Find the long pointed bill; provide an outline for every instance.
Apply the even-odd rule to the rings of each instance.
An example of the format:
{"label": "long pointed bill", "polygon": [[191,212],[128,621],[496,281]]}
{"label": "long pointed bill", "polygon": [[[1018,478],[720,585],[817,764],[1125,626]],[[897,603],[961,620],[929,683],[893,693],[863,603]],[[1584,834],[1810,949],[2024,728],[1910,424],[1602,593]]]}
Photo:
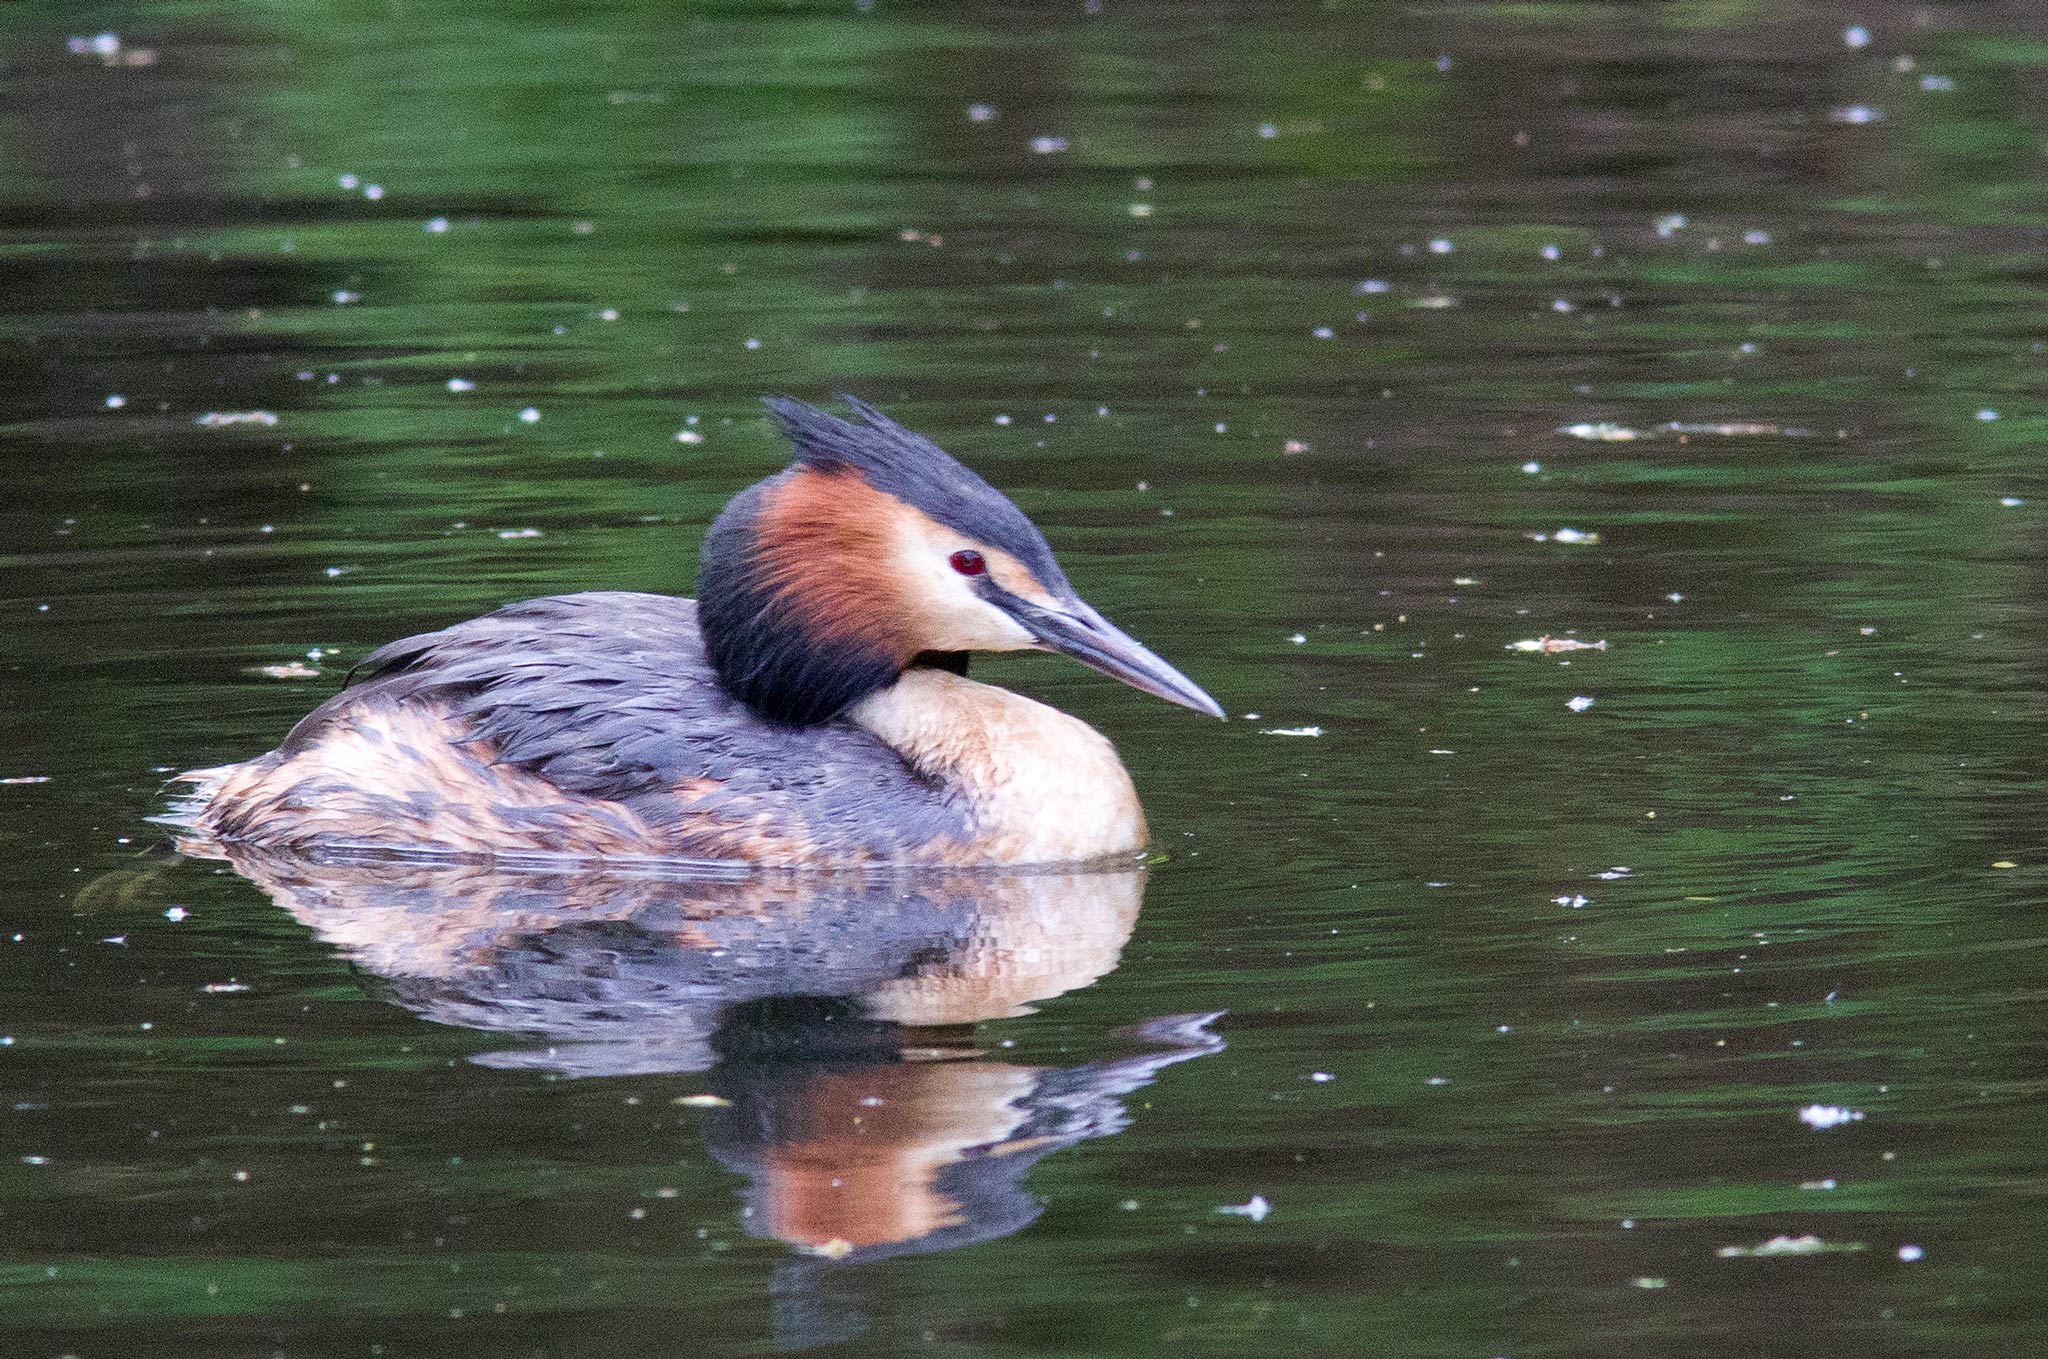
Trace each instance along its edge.
{"label": "long pointed bill", "polygon": [[1222,708],[1207,693],[1151,651],[1110,623],[1091,607],[1077,601],[1071,610],[1041,607],[1012,596],[1001,603],[1032,635],[1048,646],[1134,688],[1220,719],[1226,717]]}

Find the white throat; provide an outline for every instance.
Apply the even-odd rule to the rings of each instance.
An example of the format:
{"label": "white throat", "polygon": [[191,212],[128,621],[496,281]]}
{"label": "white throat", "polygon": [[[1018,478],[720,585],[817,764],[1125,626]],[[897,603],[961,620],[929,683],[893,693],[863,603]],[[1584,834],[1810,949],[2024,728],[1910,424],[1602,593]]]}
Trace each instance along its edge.
{"label": "white throat", "polygon": [[975,826],[972,859],[1021,864],[1079,862],[1137,853],[1147,845],[1147,828],[1130,778],[1109,742],[1086,723],[1021,695],[939,670],[919,668],[850,707],[845,717],[879,737],[920,773],[954,789],[971,807]]}

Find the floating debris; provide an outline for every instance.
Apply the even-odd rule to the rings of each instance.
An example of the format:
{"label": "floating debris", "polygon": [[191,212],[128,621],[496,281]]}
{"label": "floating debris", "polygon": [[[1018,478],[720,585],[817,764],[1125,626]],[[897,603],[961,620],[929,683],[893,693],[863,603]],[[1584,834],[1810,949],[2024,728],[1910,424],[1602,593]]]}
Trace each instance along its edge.
{"label": "floating debris", "polygon": [[495,535],[502,540],[529,539],[541,538],[544,534],[541,530],[533,528],[500,530]]}
{"label": "floating debris", "polygon": [[1858,105],[1840,107],[1830,110],[1829,117],[1831,121],[1847,125],[1865,125],[1883,121],[1886,115],[1879,109],[1866,105]]}
{"label": "floating debris", "polygon": [[251,989],[249,985],[234,981],[209,983],[200,988],[205,994],[234,994],[247,992]]}
{"label": "floating debris", "polygon": [[1643,431],[1612,422],[1589,422],[1560,427],[1557,432],[1572,437],[1590,441],[1613,442],[1631,441],[1644,437]]}
{"label": "floating debris", "polygon": [[1568,700],[1566,704],[1569,710],[1575,713],[1583,712],[1595,705],[1596,700],[1590,696],[1578,695]]}
{"label": "floating debris", "polygon": [[461,377],[452,377],[447,380],[446,387],[449,392],[459,394],[474,391],[477,385],[474,380]]}
{"label": "floating debris", "polygon": [[273,427],[279,424],[281,418],[273,412],[259,410],[234,412],[208,412],[196,418],[194,423],[203,428],[221,428],[242,425],[253,425],[263,427]]}
{"label": "floating debris", "polygon": [[678,1106],[702,1108],[730,1108],[733,1101],[713,1094],[691,1094],[673,1098],[670,1103]]}
{"label": "floating debris", "polygon": [[842,1259],[853,1253],[856,1248],[851,1242],[841,1237],[833,1237],[823,1242],[798,1247],[803,1254],[828,1259]]}
{"label": "floating debris", "polygon": [[1729,1245],[1718,1248],[1714,1254],[1720,1258],[1755,1258],[1785,1256],[1802,1256],[1829,1253],[1855,1252],[1868,1249],[1862,1242],[1828,1242],[1817,1236],[1809,1234],[1797,1237],[1779,1235],[1754,1246]]}
{"label": "floating debris", "polygon": [[1605,639],[1589,642],[1567,637],[1561,638],[1545,635],[1534,639],[1525,639],[1517,641],[1504,648],[1511,651],[1551,654],[1584,650],[1607,651],[1608,643]]}
{"label": "floating debris", "polygon": [[1598,532],[1588,532],[1569,527],[1563,527],[1551,533],[1533,532],[1524,535],[1530,540],[1538,543],[1552,541],[1569,544],[1594,544],[1602,541]]}
{"label": "floating debris", "polygon": [[33,785],[47,783],[52,780],[52,776],[16,776],[0,778],[0,786],[12,786]]}
{"label": "floating debris", "polygon": [[1262,729],[1260,734],[1288,737],[1320,737],[1323,733],[1323,729],[1317,725],[1291,728]]}
{"label": "floating debris", "polygon": [[69,36],[66,41],[67,53],[74,56],[89,56],[98,58],[103,65],[137,67],[153,65],[158,58],[155,49],[127,47],[117,33],[102,32],[91,36]]}
{"label": "floating debris", "polygon": [[1066,152],[1070,145],[1067,138],[1056,136],[1037,136],[1032,139],[1030,146],[1032,153],[1040,155],[1050,155]]}
{"label": "floating debris", "polygon": [[1271,1204],[1261,1195],[1254,1194],[1245,1204],[1219,1206],[1214,1211],[1219,1214],[1246,1217],[1255,1222],[1261,1221],[1271,1212]]}
{"label": "floating debris", "polygon": [[1661,1277],[1641,1276],[1631,1280],[1631,1286],[1641,1289],[1651,1290],[1662,1289],[1668,1286],[1668,1280]]}
{"label": "floating debris", "polygon": [[178,923],[188,918],[189,912],[185,907],[175,905],[166,909],[163,913],[164,918],[173,923]]}
{"label": "floating debris", "polygon": [[299,660],[285,663],[246,668],[245,673],[278,680],[299,680],[317,678],[324,672]]}
{"label": "floating debris", "polygon": [[1309,442],[1291,438],[1284,440],[1282,450],[1284,454],[1294,455],[1305,454],[1311,451],[1311,446]]}
{"label": "floating debris", "polygon": [[1909,1243],[1901,1245],[1897,1251],[1897,1255],[1900,1260],[1906,1262],[1913,1262],[1922,1259],[1925,1253],[1921,1246]]}
{"label": "floating debris", "polygon": [[1801,1121],[1817,1129],[1828,1129],[1864,1119],[1863,1111],[1845,1108],[1840,1106],[1813,1104],[1800,1110],[1798,1116]]}
{"label": "floating debris", "polygon": [[685,429],[678,432],[674,437],[676,442],[686,444],[701,444],[704,440],[704,435],[699,431],[692,429]]}
{"label": "floating debris", "polygon": [[541,419],[541,413],[538,408],[530,406],[519,411],[517,418],[523,423],[531,424],[536,423]]}

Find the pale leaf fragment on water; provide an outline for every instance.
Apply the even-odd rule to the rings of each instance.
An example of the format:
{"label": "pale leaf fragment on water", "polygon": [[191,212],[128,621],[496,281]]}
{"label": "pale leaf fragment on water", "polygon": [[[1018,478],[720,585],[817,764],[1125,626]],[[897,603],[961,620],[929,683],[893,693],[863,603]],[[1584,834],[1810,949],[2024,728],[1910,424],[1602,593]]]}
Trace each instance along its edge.
{"label": "pale leaf fragment on water", "polygon": [[1504,648],[1512,651],[1548,654],[1586,650],[1607,651],[1609,643],[1604,639],[1590,642],[1567,637],[1562,638],[1545,635],[1536,638],[1519,640]]}
{"label": "pale leaf fragment on water", "polygon": [[1827,1129],[1863,1120],[1864,1111],[1831,1105],[1824,1105],[1816,1103],[1800,1109],[1798,1116],[1801,1121],[1817,1129]]}
{"label": "pale leaf fragment on water", "polygon": [[1261,729],[1260,734],[1288,737],[1318,737],[1323,734],[1323,729],[1318,726],[1304,726],[1302,727],[1266,729]]}
{"label": "pale leaf fragment on water", "polygon": [[241,425],[253,425],[263,427],[273,427],[279,424],[280,416],[268,411],[254,410],[229,412],[208,412],[196,418],[194,423],[203,428],[220,428]]}
{"label": "pale leaf fragment on water", "polygon": [[1642,431],[1613,422],[1585,422],[1558,428],[1557,432],[1575,438],[1592,441],[1611,442],[1631,441],[1644,437]]}
{"label": "pale leaf fragment on water", "polygon": [[1255,1194],[1244,1204],[1219,1206],[1215,1211],[1219,1214],[1245,1217],[1255,1222],[1261,1221],[1271,1210],[1271,1204],[1261,1195]]}
{"label": "pale leaf fragment on water", "polygon": [[298,661],[249,668],[244,672],[268,678],[282,680],[296,680],[316,678],[323,674],[320,669]]}
{"label": "pale leaf fragment on water", "polygon": [[1828,1242],[1816,1235],[1809,1234],[1796,1237],[1778,1235],[1754,1246],[1730,1245],[1719,1247],[1714,1254],[1721,1258],[1756,1258],[1780,1256],[1801,1256],[1828,1253],[1863,1251],[1867,1247],[1861,1242]]}

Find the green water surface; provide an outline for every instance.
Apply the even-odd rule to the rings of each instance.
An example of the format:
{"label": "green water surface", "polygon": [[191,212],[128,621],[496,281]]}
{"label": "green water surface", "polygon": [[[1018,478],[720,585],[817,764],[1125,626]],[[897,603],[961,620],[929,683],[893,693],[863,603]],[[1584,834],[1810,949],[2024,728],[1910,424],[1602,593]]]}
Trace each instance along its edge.
{"label": "green water surface", "polygon": [[[1464,1359],[2031,1355],[2048,1351],[2048,1051],[2043,629],[2048,22],[2032,4],[1355,3],[517,0],[18,0],[0,10],[0,1351],[11,1356],[682,1356],[768,1353]],[[1139,884],[760,896],[731,885],[231,869],[171,853],[164,778],[264,751],[377,643],[530,595],[593,588],[691,591],[700,530],[730,494],[780,464],[758,397],[856,392],[963,456],[1036,517],[1081,593],[1219,697],[1233,720],[1213,724],[1052,658],[991,660],[976,671],[1083,716],[1124,752],[1168,859]]]}

